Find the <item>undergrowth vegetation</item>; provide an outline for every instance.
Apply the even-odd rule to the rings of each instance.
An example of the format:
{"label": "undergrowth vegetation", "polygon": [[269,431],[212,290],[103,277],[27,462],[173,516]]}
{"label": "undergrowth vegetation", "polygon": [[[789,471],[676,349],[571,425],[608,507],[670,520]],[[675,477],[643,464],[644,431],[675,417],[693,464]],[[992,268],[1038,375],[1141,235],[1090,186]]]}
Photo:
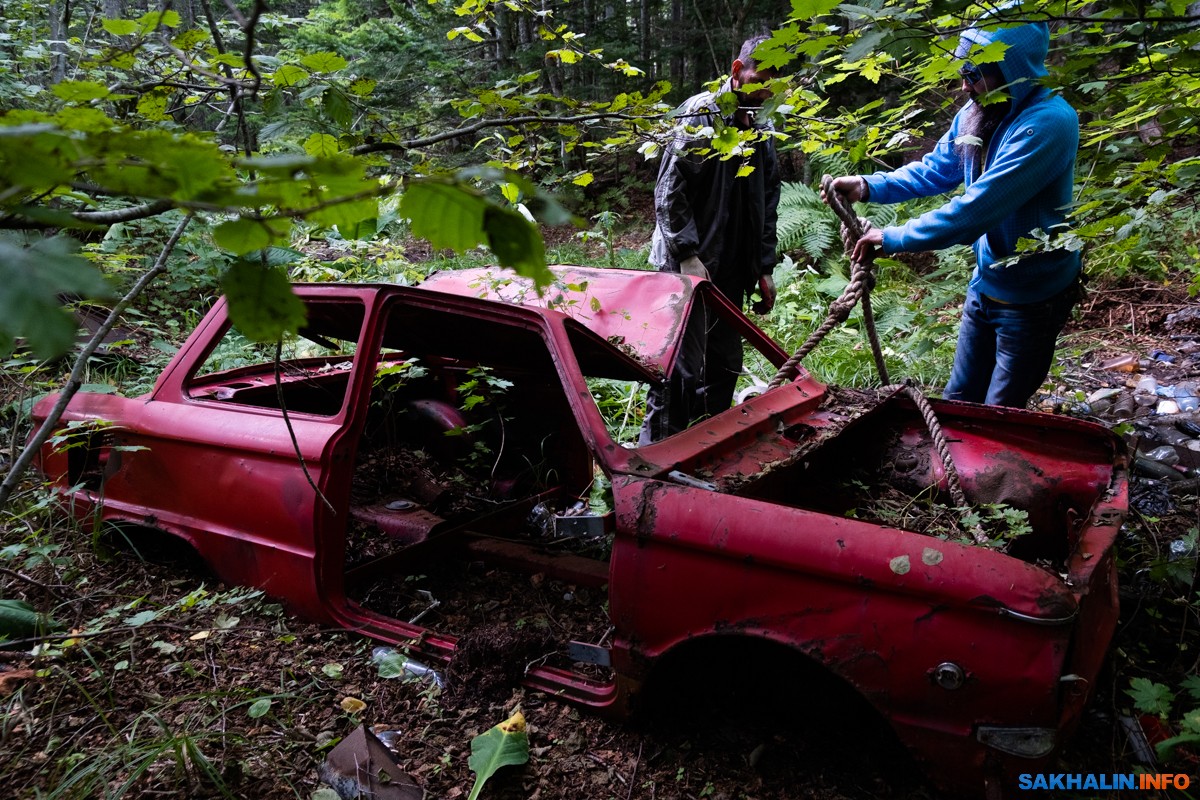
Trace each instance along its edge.
{"label": "undergrowth vegetation", "polygon": [[[0,546],[0,596],[25,598],[65,628],[43,640],[5,645],[33,649],[34,676],[4,695],[0,747],[13,757],[0,776],[25,775],[32,764],[44,777],[47,798],[135,797],[150,783],[181,795],[239,797],[271,781],[290,783],[287,794],[307,798],[319,758],[365,713],[343,708],[345,698],[373,700],[366,641],[298,623],[256,592],[224,588],[166,567],[125,560],[118,586],[100,583],[115,557],[108,543],[69,526],[51,507],[49,495],[30,483],[5,511]],[[1200,632],[1194,574],[1196,527],[1181,536],[1176,520],[1132,517],[1121,546],[1126,625],[1115,646],[1108,685],[1100,690],[1097,715],[1157,722],[1167,734],[1158,752],[1166,764],[1189,765],[1189,747],[1200,741]],[[920,259],[880,259],[871,299],[892,380],[910,378],[932,393],[944,382],[953,353],[958,309],[973,260],[968,249],[958,248]],[[191,230],[173,257],[171,276],[126,312],[120,337],[88,365],[85,390],[145,393],[185,336],[220,293],[219,277],[228,259],[200,228]],[[849,279],[832,212],[818,203],[814,187],[791,184],[784,190],[777,306],[770,315],[751,317],[790,352],[820,324]],[[433,271],[491,265],[495,260],[483,249],[456,255],[422,250],[399,220],[391,220],[370,240],[343,240],[334,231],[312,228],[273,255],[294,280],[418,282]],[[1139,278],[1194,284],[1196,210],[1178,206],[1164,210],[1159,222],[1179,232],[1154,259],[1115,242],[1094,246],[1086,259],[1093,281],[1104,284]],[[547,262],[645,269],[649,228],[613,215],[597,215],[591,228],[548,247]],[[0,432],[11,454],[28,434],[28,415],[34,398],[58,386],[58,367],[20,353],[4,364]],[[822,380],[849,387],[878,384],[859,308],[810,355],[805,365]],[[148,221],[115,227],[85,252],[115,283],[131,280],[136,262],[166,225]],[[617,441],[635,442],[644,409],[645,385],[596,379],[590,388]],[[270,652],[279,663],[275,682],[243,681],[234,652]],[[919,214],[929,203],[890,208],[865,205],[858,212],[884,225]],[[171,692],[158,693],[137,678],[151,668],[171,677]],[[749,359],[746,369],[758,384],[772,376],[772,365]]]}

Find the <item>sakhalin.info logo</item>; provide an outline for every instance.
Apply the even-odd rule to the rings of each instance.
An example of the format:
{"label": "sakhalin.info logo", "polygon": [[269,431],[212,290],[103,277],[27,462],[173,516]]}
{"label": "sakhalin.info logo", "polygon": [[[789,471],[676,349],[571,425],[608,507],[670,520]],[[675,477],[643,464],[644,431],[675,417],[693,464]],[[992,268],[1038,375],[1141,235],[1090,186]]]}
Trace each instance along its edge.
{"label": "sakhalin.info logo", "polygon": [[1064,774],[1059,773],[1043,774],[1033,774],[1025,773],[1018,776],[1018,788],[1024,790],[1138,790],[1187,789],[1190,785],[1191,778],[1187,774],[1152,773],[1104,774],[1086,773]]}

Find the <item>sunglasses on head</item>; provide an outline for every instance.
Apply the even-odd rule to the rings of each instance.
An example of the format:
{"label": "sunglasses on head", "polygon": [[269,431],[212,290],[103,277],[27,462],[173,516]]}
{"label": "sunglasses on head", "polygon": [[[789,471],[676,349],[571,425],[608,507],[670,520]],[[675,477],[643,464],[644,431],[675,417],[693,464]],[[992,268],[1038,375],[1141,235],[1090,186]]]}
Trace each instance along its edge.
{"label": "sunglasses on head", "polygon": [[971,61],[965,61],[959,70],[959,74],[971,84],[976,84],[983,80],[983,74],[981,69]]}

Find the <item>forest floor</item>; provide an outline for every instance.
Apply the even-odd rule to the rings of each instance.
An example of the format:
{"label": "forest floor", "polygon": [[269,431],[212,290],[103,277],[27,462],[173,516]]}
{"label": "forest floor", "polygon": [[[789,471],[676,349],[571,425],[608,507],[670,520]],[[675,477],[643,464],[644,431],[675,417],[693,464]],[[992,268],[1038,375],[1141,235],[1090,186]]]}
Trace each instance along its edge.
{"label": "forest floor", "polygon": [[[362,722],[396,733],[397,761],[431,798],[467,798],[474,779],[468,764],[471,740],[520,709],[529,723],[530,762],[502,770],[482,792],[490,800],[570,798],[844,800],[934,798],[902,758],[885,757],[852,716],[817,707],[788,727],[765,727],[706,712],[710,697],[759,677],[755,663],[713,663],[706,670],[711,692],[694,699],[701,713],[682,726],[664,718],[617,723],[507,682],[486,692],[438,691],[425,682],[381,678],[370,654],[374,644],[359,636],[306,623],[254,592],[221,586],[191,564],[142,562],[124,550],[109,550],[83,535],[62,536],[57,550],[37,556],[22,520],[8,520],[0,542],[8,553],[0,574],[1,596],[21,596],[74,626],[101,619],[86,636],[57,637],[36,657],[16,647],[0,654],[0,778],[14,797],[158,797],[320,798],[319,766],[335,744]],[[1058,767],[1063,772],[1126,773],[1140,767],[1121,720],[1130,715],[1129,679],[1141,675],[1175,687],[1195,670],[1200,644],[1191,600],[1193,575],[1155,576],[1172,544],[1198,525],[1195,491],[1167,489],[1168,504],[1151,515],[1132,510],[1122,540],[1122,619],[1103,684]],[[1190,305],[1187,295],[1155,284],[1094,289],[1060,348],[1059,387],[1042,404],[1058,412],[1092,413],[1064,397],[1125,385],[1152,370],[1163,386],[1200,375],[1200,363],[1187,352],[1200,330],[1167,329],[1167,316]],[[460,599],[492,622],[520,629],[519,621],[494,612],[505,591],[533,597],[551,619],[588,600],[586,591],[552,582],[481,581],[478,594]],[[1127,353],[1143,361],[1134,373],[1101,370],[1100,363]],[[86,576],[66,586],[66,572]],[[1198,771],[1187,764],[1166,771]]]}

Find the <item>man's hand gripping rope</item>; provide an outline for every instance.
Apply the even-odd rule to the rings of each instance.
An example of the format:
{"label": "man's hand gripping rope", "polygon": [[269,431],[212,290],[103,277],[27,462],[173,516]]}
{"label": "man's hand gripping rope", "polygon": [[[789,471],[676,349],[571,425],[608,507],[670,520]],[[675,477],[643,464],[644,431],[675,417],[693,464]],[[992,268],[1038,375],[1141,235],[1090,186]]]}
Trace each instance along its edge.
{"label": "man's hand gripping rope", "polygon": [[[858,217],[852,212],[851,204],[865,195],[865,182],[861,177],[834,179],[826,174],[822,179],[821,197],[833,210],[842,222],[840,231],[844,249],[851,262],[851,280],[839,298],[832,303],[826,320],[785,363],[771,381],[768,388],[774,388],[795,377],[800,363],[834,327],[847,319],[855,304],[862,300],[864,321],[883,388],[881,392],[889,394],[903,392],[917,407],[931,433],[934,445],[942,461],[950,494],[957,508],[967,508],[967,502],[942,429],[927,399],[910,381],[891,386],[874,324],[869,292],[875,287],[874,260],[876,249],[882,245],[882,231],[865,218]],[[988,544],[987,536],[976,524],[966,532],[977,544]]]}
{"label": "man's hand gripping rope", "polygon": [[800,363],[832,329],[846,320],[854,306],[861,300],[863,304],[863,316],[882,384],[887,385],[889,381],[875,329],[869,298],[875,283],[873,271],[873,250],[866,252],[865,260],[857,260],[853,256],[864,237],[864,230],[878,232],[869,220],[857,218],[849,207],[849,201],[834,187],[835,180],[827,175],[822,178],[822,197],[842,220],[842,238],[845,251],[851,258],[851,279],[840,297],[832,303],[826,320],[782,366],[769,384],[769,388],[774,388],[796,377]]}

